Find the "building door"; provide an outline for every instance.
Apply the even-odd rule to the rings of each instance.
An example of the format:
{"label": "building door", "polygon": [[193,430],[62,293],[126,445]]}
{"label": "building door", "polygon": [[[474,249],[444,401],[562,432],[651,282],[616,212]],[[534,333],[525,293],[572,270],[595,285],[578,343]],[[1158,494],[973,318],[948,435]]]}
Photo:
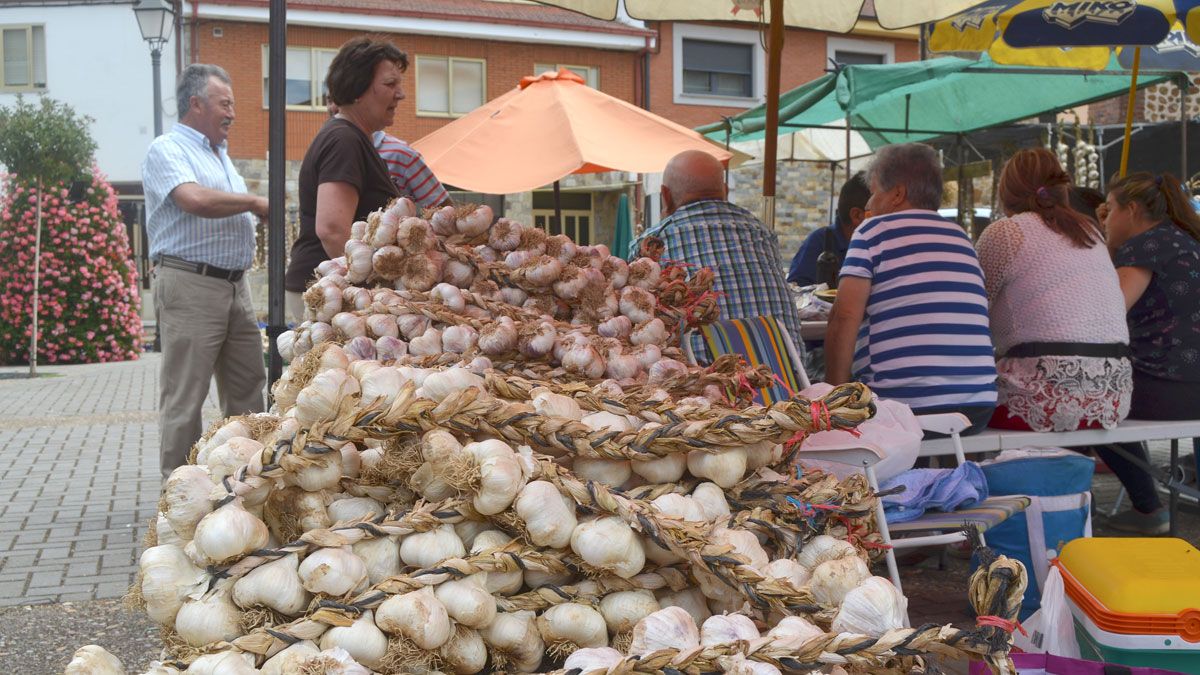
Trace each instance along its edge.
{"label": "building door", "polygon": [[560,192],[562,220],[561,225],[554,220],[554,197],[552,191],[538,191],[533,193],[532,210],[534,225],[544,230],[550,235],[565,234],[579,245],[591,245],[593,241],[593,194],[585,192]]}

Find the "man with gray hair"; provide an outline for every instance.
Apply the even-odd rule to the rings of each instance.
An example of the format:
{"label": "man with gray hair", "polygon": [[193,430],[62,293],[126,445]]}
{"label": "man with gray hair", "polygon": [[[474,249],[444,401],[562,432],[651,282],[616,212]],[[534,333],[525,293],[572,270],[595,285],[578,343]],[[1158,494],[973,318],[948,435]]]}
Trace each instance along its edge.
{"label": "man with gray hair", "polygon": [[866,206],[869,218],[854,232],[839,278],[838,294],[832,310],[826,338],[827,382],[836,385],[857,378],[881,397],[902,401],[918,413],[961,412],[972,422],[968,433],[980,431],[988,422],[996,403],[996,376],[983,275],[972,242],[959,225],[936,214],[942,197],[942,168],[935,150],[922,143],[887,146],[879,150],[868,171],[871,194]]}
{"label": "man with gray hair", "polygon": [[[772,316],[788,331],[799,355],[803,355],[799,316],[784,278],[777,237],[750,212],[728,201],[723,166],[715,157],[703,151],[689,150],[674,156],[665,168],[660,195],[663,220],[630,244],[629,257],[656,253],[661,245],[661,259],[710,268],[714,274],[714,286],[722,319],[748,319],[761,316]],[[701,335],[693,335],[691,344],[698,359],[703,359],[708,350]]]}
{"label": "man with gray hair", "polygon": [[176,92],[179,122],[167,133],[153,140],[142,166],[150,255],[154,264],[152,292],[162,355],[159,382],[160,469],[164,479],[186,460],[190,448],[202,433],[201,409],[214,377],[225,417],[263,411],[266,378],[262,342],[244,271],[251,266],[255,249],[255,216],[266,218],[268,200],[251,194],[227,154],[227,136],[235,117],[231,80],[225,70],[215,65],[192,64],[180,74]]}

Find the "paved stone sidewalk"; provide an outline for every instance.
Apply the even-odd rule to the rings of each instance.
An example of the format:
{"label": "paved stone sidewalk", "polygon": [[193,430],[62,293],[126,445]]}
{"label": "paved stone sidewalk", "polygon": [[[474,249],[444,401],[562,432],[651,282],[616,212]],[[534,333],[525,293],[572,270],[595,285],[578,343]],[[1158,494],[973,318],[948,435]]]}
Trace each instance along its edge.
{"label": "paved stone sidewalk", "polygon": [[[155,513],[159,487],[157,417],[156,413],[158,354],[145,354],[140,360],[113,364],[42,367],[39,379],[0,379],[0,489],[0,606],[122,597],[134,578],[140,545],[148,521]],[[206,403],[206,419],[216,418],[215,396]],[[23,368],[0,368],[0,373],[22,372]]]}

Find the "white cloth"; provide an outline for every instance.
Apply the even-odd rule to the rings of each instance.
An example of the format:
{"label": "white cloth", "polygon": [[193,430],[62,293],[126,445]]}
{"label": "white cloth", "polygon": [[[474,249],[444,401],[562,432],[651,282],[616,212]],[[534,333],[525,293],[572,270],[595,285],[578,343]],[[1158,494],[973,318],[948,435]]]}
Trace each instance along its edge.
{"label": "white cloth", "polygon": [[[1019,344],[1035,342],[1104,343],[1129,343],[1123,296],[1114,267],[1102,242],[1083,248],[1048,228],[1036,213],[1024,213],[992,223],[984,232],[977,245],[990,303],[990,327],[999,354]],[[1127,359],[1067,356],[998,358],[998,402],[1037,431],[1064,431],[1077,429],[1081,422],[1098,423],[1110,429],[1127,416],[1132,389],[1132,369]]]}
{"label": "white cloth", "polygon": [[[898,401],[876,398],[877,415],[857,426],[858,437],[846,431],[823,431],[808,436],[802,443],[798,457],[805,467],[818,468],[842,479],[859,472],[860,468],[832,462],[809,460],[804,453],[823,448],[852,446],[866,443],[878,447],[883,453],[883,458],[875,467],[877,478],[880,483],[914,467],[924,433],[910,407]],[[827,394],[833,387],[826,383],[816,383],[798,394],[803,397],[814,399]]]}

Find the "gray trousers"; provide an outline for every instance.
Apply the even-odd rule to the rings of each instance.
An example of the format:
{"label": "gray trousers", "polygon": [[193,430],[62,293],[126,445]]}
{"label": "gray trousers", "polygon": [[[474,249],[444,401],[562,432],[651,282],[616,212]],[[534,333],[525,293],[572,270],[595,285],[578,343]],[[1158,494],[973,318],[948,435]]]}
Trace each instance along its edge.
{"label": "gray trousers", "polygon": [[252,306],[248,282],[245,276],[236,283],[171,268],[157,267],[154,273],[154,301],[162,354],[159,382],[160,469],[164,479],[177,467],[186,463],[188,453],[203,432],[201,413],[212,379],[216,377],[220,406],[224,417],[263,412],[266,381],[262,338]]}

